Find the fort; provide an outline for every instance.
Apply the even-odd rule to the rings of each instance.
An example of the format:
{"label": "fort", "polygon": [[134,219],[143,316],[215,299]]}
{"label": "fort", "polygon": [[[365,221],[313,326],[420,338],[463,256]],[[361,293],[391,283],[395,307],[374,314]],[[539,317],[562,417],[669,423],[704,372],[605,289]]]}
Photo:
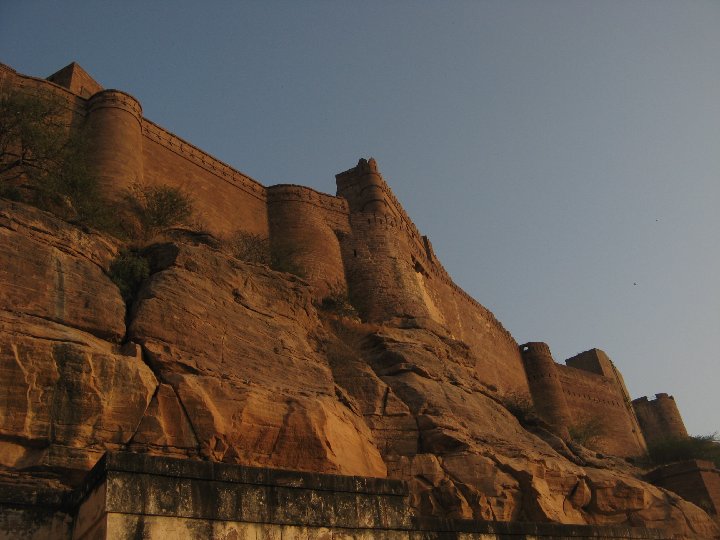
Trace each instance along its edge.
{"label": "fort", "polygon": [[[337,195],[328,195],[300,185],[265,186],[145,118],[140,101],[125,92],[103,88],[74,62],[46,79],[23,75],[0,63],[0,93],[19,91],[34,95],[54,95],[64,102],[74,125],[88,130],[92,144],[89,160],[108,198],[119,197],[134,185],[169,185],[189,192],[206,228],[220,239],[241,231],[269,239],[272,252],[285,254],[303,273],[315,303],[333,295],[347,296],[366,324],[400,320],[447,329],[448,338],[463,343],[473,351],[471,371],[478,384],[499,399],[529,399],[541,421],[565,441],[582,427],[593,426],[594,449],[603,454],[631,459],[645,455],[650,444],[668,437],[688,437],[674,398],[664,394],[632,401],[619,370],[602,350],[593,348],[566,360],[564,365],[555,362],[547,344],[535,341],[519,345],[493,314],[456,285],[438,260],[428,237],[421,234],[392,192],[374,159],[362,159],[353,167],[336,175]],[[147,516],[164,535],[168,529],[159,522],[171,515],[180,520],[193,519],[195,527],[256,527],[259,522],[274,530],[284,527],[328,527],[327,539],[335,528],[366,531],[381,528],[388,538],[428,538],[440,531],[473,534],[486,539],[496,532],[463,523],[419,525],[410,519],[398,501],[408,494],[390,480],[362,487],[356,482],[335,490],[355,498],[352,522],[337,525],[337,497],[322,506],[335,517],[307,515],[266,515],[234,519],[215,515],[224,512],[222,489],[210,497],[221,506],[197,503],[194,507],[179,499],[162,503],[162,486],[169,481],[166,468],[183,467],[169,462],[135,462],[133,456],[109,455],[86,485],[74,538],[116,538],[107,531],[138,526],[138,515]],[[701,486],[717,512],[720,505],[716,470],[704,462],[690,468],[657,475],[656,481],[681,494]],[[79,500],[58,502],[35,537],[39,538],[53,527],[67,527],[67,515],[80,504]],[[243,493],[254,491],[246,485],[264,485],[263,496],[276,496],[284,484],[275,475],[261,482],[246,480],[252,472],[228,469],[227,475],[244,475],[241,482]],[[291,486],[307,483],[303,498],[322,501],[330,479],[299,475]],[[187,469],[188,486],[171,488],[200,494],[198,484],[217,482],[216,470]],[[499,532],[515,537],[546,537],[541,531],[515,527]],[[22,521],[21,503],[6,494],[6,506],[13,509],[10,518]],[[656,535],[629,531],[612,533],[618,538],[652,538]],[[133,509],[135,493],[147,492],[146,507]],[[567,531],[548,529],[547,538],[571,534]],[[598,530],[580,530],[575,537],[594,537]],[[676,488],[670,479],[680,476],[689,480]],[[158,475],[158,483],[142,487],[151,475]],[[95,494],[100,484],[107,490],[101,501]],[[391,514],[373,514],[383,507]],[[232,520],[256,525],[231,525]],[[291,537],[309,537],[307,531]],[[112,480],[122,472],[124,480]]]}

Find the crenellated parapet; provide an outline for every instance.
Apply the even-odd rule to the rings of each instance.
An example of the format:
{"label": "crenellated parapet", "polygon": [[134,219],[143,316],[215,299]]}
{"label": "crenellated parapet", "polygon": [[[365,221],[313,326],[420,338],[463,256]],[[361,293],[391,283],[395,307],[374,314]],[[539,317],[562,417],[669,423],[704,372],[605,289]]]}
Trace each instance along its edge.
{"label": "crenellated parapet", "polygon": [[294,184],[280,184],[267,187],[267,199],[269,205],[292,201],[306,203],[317,207],[326,211],[339,213],[345,215],[349,215],[349,206],[347,200],[343,198],[323,193],[308,187]]}
{"label": "crenellated parapet", "polygon": [[142,107],[139,101],[131,95],[125,92],[113,89],[106,89],[98,92],[89,98],[87,108],[88,114],[94,113],[102,109],[113,109],[122,111],[128,114],[138,123],[138,127],[141,127],[143,118],[142,111]]}
{"label": "crenellated parapet", "polygon": [[266,201],[266,187],[249,176],[237,170],[185,140],[152,122],[146,118],[142,119],[142,132],[144,137],[168,150],[178,157],[188,161],[220,179],[229,183],[248,194],[264,202]]}

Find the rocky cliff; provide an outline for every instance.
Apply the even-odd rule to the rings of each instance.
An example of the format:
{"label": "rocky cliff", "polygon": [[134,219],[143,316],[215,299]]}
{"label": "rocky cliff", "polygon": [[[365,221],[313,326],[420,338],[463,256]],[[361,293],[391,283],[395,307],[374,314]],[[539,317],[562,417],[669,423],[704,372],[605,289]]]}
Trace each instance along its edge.
{"label": "rocky cliff", "polygon": [[720,536],[716,525],[701,509],[671,493],[638,480],[640,472],[625,460],[600,456],[556,438],[541,422],[523,426],[506,407],[508,401],[481,380],[476,349],[457,339],[438,323],[403,316],[380,324],[366,324],[348,312],[317,304],[310,286],[298,277],[234,259],[214,238],[190,233],[145,247],[141,254],[149,262],[150,274],[127,306],[108,272],[123,245],[112,238],[68,224],[34,208],[0,200],[0,463],[5,487],[22,483],[64,490],[74,486],[108,449],[325,473],[406,479],[411,490],[410,503],[418,514],[490,520],[629,525],[662,528],[687,538]]}

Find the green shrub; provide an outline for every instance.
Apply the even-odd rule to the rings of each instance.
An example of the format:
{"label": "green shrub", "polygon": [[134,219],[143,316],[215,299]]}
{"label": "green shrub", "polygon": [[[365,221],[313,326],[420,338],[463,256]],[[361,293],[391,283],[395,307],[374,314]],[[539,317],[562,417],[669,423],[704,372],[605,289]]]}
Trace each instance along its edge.
{"label": "green shrub", "polygon": [[52,95],[38,96],[16,91],[0,95],[0,196],[28,203],[55,214],[63,219],[77,221],[105,231],[113,225],[112,213],[101,196],[97,177],[91,173],[87,160],[89,139],[83,130],[73,125],[72,115],[63,101]]}
{"label": "green shrub", "polygon": [[227,242],[231,255],[242,261],[270,265],[271,261],[269,239],[258,234],[251,233],[244,231],[236,231]]}
{"label": "green shrub", "polygon": [[135,252],[123,250],[111,264],[109,275],[111,279],[118,287],[125,302],[129,304],[135,297],[142,283],[149,277],[150,271],[148,261],[143,257]]}
{"label": "green shrub", "polygon": [[711,435],[667,438],[652,444],[648,446],[648,455],[649,465],[660,465],[680,461],[695,459],[708,460],[714,462],[717,467],[720,467],[720,436],[716,433]]}

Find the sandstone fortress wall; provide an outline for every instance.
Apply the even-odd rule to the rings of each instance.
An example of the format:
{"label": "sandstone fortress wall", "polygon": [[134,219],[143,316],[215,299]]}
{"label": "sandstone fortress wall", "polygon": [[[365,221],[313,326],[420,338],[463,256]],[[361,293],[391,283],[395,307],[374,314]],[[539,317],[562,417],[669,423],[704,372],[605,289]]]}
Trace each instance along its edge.
{"label": "sandstone fortress wall", "polygon": [[338,197],[324,194],[307,187],[295,185],[265,186],[143,117],[140,102],[122,90],[103,90],[78,65],[72,64],[46,80],[21,75],[7,66],[0,67],[0,84],[6,88],[17,88],[36,93],[51,92],[67,101],[79,125],[84,122],[93,137],[92,164],[108,195],[117,197],[135,184],[155,185],[163,184],[181,188],[191,195],[204,226],[222,238],[240,230],[269,237],[272,248],[304,270],[306,278],[315,288],[318,299],[332,293],[348,294],[358,301],[361,313],[372,322],[405,315],[431,319],[449,327],[454,336],[483,351],[485,363],[476,367],[484,383],[505,391],[527,393],[527,383],[515,340],[491,313],[458,287],[435,257],[429,239],[421,235],[380,174],[374,161],[361,159],[356,167],[337,175]]}
{"label": "sandstone fortress wall", "polygon": [[562,433],[579,424],[601,418],[603,425],[602,450],[619,455],[640,455],[646,450],[645,439],[659,433],[687,434],[676,407],[660,394],[655,402],[636,400],[633,407],[619,372],[603,352],[593,349],[568,360],[566,367],[555,363],[546,344],[528,343],[521,348],[493,314],[455,284],[435,255],[430,240],[419,232],[380,173],[374,159],[360,159],[356,166],[336,175],[337,197],[297,185],[265,186],[145,118],[139,101],[123,91],[103,88],[74,62],[46,79],[25,76],[0,63],[0,90],[14,89],[35,94],[53,94],[65,102],[75,125],[87,127],[92,139],[91,162],[109,197],[119,197],[135,184],[176,186],[190,194],[205,227],[222,238],[241,230],[269,238],[272,251],[283,254],[304,270],[306,279],[314,288],[316,301],[333,294],[347,294],[366,320],[377,322],[403,317],[438,323],[478,352],[477,377],[482,383],[507,395],[530,395],[541,416]]}

